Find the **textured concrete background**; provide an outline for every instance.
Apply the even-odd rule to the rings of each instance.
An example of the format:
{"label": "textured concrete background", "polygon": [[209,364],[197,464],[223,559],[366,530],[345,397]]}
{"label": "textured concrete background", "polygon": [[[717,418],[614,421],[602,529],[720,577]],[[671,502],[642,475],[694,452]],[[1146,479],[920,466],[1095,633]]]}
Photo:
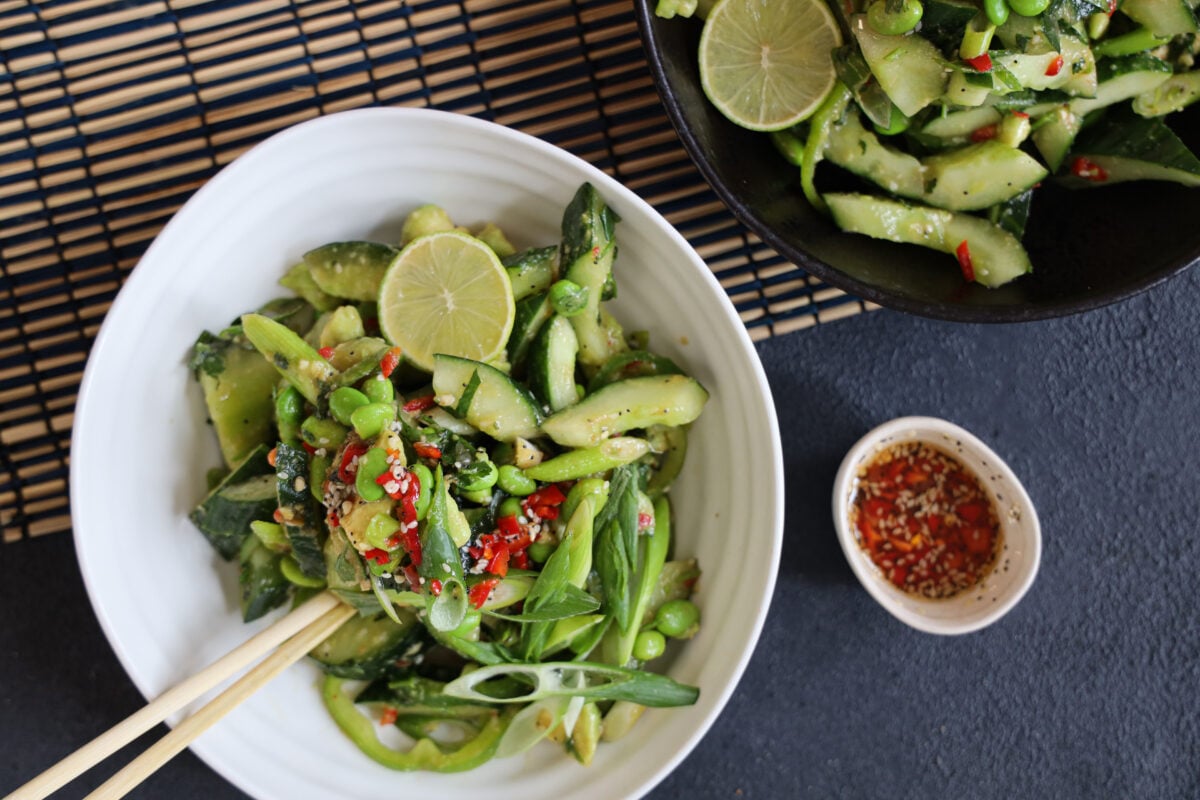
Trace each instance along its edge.
{"label": "textured concrete background", "polygon": [[[1018,326],[987,327],[941,324],[882,310],[759,345],[777,401],[787,465],[787,526],[781,574],[765,631],[738,692],[694,754],[652,794],[652,798],[1011,798],[1200,798],[1200,649],[1197,448],[1200,430],[1200,271],[1193,271],[1130,301],[1077,318]],[[917,633],[891,618],[857,584],[836,542],[828,511],[834,473],[844,453],[866,429],[907,413],[947,417],[985,439],[1023,479],[1039,510],[1045,538],[1041,573],[1028,595],[1005,619],[981,632],[952,639]],[[86,602],[69,537],[62,535],[0,548],[0,608],[30,610],[0,624],[0,790],[7,790],[139,707],[142,701],[113,657]],[[143,798],[236,798],[242,796],[186,752],[131,796]],[[107,776],[103,769],[62,794],[79,798]]]}

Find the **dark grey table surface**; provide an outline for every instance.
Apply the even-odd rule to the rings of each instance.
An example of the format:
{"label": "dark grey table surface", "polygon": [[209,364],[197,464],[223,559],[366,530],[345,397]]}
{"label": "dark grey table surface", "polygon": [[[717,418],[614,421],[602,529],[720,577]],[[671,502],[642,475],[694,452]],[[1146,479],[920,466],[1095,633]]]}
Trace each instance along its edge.
{"label": "dark grey table surface", "polygon": [[[1200,271],[1194,270],[1129,301],[1079,317],[1014,326],[951,325],[880,311],[764,342],[758,347],[775,395],[783,437],[789,495],[782,566],[768,621],[748,670],[723,714],[692,755],[650,795],[654,798],[934,797],[1200,798],[1200,630],[1197,603],[1200,568],[1200,494],[1197,490],[1200,394]],[[981,632],[951,639],[915,632],[890,617],[856,582],[837,545],[828,510],[833,476],[843,454],[864,431],[889,418],[913,413],[947,417],[988,441],[1022,478],[1039,510],[1045,541],[1040,575],[1028,595],[1007,617]],[[109,649],[86,599],[69,535],[59,534],[0,547],[0,792],[7,792],[138,708],[143,702]],[[235,798],[243,796],[189,753],[182,754],[130,796],[145,798]],[[115,765],[78,780],[58,796],[79,798],[110,774]]]}

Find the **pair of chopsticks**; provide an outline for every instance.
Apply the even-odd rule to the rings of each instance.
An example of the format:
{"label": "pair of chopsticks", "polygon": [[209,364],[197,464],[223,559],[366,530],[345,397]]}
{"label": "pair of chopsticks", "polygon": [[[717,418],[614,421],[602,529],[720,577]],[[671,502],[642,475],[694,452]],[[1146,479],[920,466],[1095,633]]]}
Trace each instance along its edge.
{"label": "pair of chopsticks", "polygon": [[7,796],[4,800],[41,800],[193,701],[261,658],[259,663],[214,699],[183,720],[173,729],[89,795],[85,800],[114,800],[125,795],[235,707],[322,641],[356,612],[328,591],[319,594],[202,670],[169,689],[146,706]]}

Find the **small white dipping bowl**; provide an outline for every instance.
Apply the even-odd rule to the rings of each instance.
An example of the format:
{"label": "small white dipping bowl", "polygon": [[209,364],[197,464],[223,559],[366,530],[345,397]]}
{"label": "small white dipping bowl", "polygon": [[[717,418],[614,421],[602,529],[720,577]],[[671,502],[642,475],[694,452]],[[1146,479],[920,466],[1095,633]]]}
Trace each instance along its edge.
{"label": "small white dipping bowl", "polygon": [[[1013,608],[1031,586],[1039,567],[1041,551],[1041,531],[1035,508],[1015,473],[985,444],[965,429],[944,420],[928,417],[902,417],[886,423],[865,434],[848,452],[836,476],[833,493],[833,516],[842,549],[855,574],[871,596],[900,621],[925,632],[947,635],[969,633],[993,623]],[[862,547],[849,518],[860,468],[882,450],[894,444],[921,440],[955,457],[979,478],[998,511],[1001,530],[1001,551],[991,572],[973,587],[947,599],[928,599],[903,592],[889,581]]]}

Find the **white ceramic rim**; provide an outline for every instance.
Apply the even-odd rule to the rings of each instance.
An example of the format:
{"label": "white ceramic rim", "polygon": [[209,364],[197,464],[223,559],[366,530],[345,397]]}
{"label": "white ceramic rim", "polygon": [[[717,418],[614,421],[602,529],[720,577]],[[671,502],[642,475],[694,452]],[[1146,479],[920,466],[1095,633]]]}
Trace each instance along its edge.
{"label": "white ceramic rim", "polygon": [[[216,193],[263,157],[268,146],[356,116],[390,117],[419,126],[427,119],[498,140],[498,146],[512,145],[512,152],[533,152],[535,157],[582,173],[614,204],[640,208],[666,238],[694,264],[694,278],[706,284],[708,291],[720,295],[726,321],[736,332],[734,346],[747,361],[757,382],[761,406],[755,409],[771,431],[770,451],[755,454],[758,463],[769,467],[771,503],[768,511],[772,530],[757,532],[770,538],[770,561],[760,565],[762,599],[754,616],[741,620],[750,646],[728,654],[733,667],[731,680],[727,681],[691,734],[629,797],[640,796],[654,787],[689,754],[718,717],[745,671],[766,619],[778,571],[782,546],[784,505],[783,462],[777,418],[767,379],[752,341],[719,282],[684,238],[644,200],[603,172],[571,154],[533,136],[468,116],[426,109],[369,108],[324,116],[290,127],[244,153],[200,188],[159,234],[128,279],[105,318],[89,356],[79,392],[71,440],[80,441],[85,432],[104,425],[104,419],[91,401],[101,364],[109,359],[108,351],[120,351],[113,332],[117,321],[135,309],[157,275],[144,268],[186,228],[198,203]],[[72,504],[73,532],[84,584],[100,624],[123,667],[147,699],[167,688],[149,684],[133,655],[119,647],[116,626],[96,588],[96,577],[87,558],[89,520]],[[263,796],[263,789],[243,774],[232,774],[214,757],[207,742],[203,739],[192,746],[199,756],[227,779],[252,795]],[[72,497],[82,497],[81,475],[87,470],[103,466],[103,455],[84,452],[72,454],[70,485]]]}
{"label": "white ceramic rim", "polygon": [[[976,436],[954,423],[935,417],[910,416],[893,419],[869,431],[850,449],[841,464],[834,482],[832,508],[839,541],[846,559],[859,581],[871,596],[894,617],[917,630],[939,635],[961,635],[979,630],[997,621],[1015,607],[1031,586],[1039,569],[1042,549],[1040,524],[1034,505],[1023,485],[1005,461]],[[850,502],[858,465],[887,439],[905,434],[904,439],[912,440],[921,439],[924,433],[949,435],[960,441],[965,448],[988,460],[989,467],[1002,475],[1014,505],[1020,508],[1024,524],[1021,529],[1026,536],[1029,557],[1025,571],[1001,600],[993,605],[989,613],[970,621],[932,618],[914,613],[898,600],[899,591],[890,585],[862,549],[849,523]]]}

